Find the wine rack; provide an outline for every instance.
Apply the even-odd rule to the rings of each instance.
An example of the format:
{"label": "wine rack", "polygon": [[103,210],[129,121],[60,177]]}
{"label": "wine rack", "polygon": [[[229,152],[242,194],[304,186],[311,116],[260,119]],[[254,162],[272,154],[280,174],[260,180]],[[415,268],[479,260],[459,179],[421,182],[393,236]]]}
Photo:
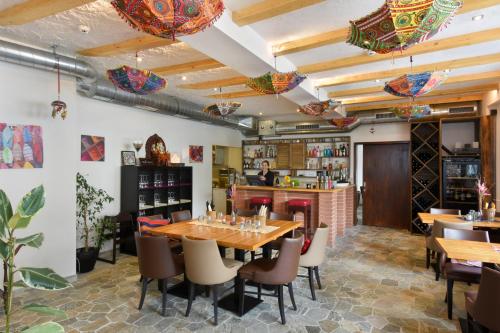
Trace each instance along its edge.
{"label": "wine rack", "polygon": [[439,167],[440,163],[439,148],[439,122],[423,122],[411,124],[411,159],[412,177],[411,181],[412,195],[411,205],[412,207],[412,232],[425,232],[427,227],[420,220],[418,216],[418,212],[428,212],[431,208],[440,206],[440,172]]}

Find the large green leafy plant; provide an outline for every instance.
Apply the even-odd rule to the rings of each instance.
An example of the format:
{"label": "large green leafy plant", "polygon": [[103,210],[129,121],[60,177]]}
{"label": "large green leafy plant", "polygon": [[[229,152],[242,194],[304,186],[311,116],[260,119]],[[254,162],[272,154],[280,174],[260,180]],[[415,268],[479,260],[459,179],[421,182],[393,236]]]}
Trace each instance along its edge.
{"label": "large green leafy plant", "polygon": [[82,233],[81,237],[84,241],[84,249],[87,253],[90,247],[95,246],[99,247],[102,243],[102,233],[105,227],[106,220],[99,218],[99,215],[103,209],[105,203],[109,203],[114,200],[107,192],[101,189],[97,189],[89,184],[86,178],[78,172],[76,177],[77,185],[77,213],[78,223],[82,229]]}
{"label": "large green leafy plant", "polygon": [[[57,290],[71,287],[70,283],[49,268],[17,267],[15,261],[15,257],[23,247],[39,248],[42,244],[44,237],[42,232],[25,237],[16,237],[16,232],[29,226],[32,219],[41,209],[45,202],[43,185],[35,188],[23,197],[14,213],[11,204],[4,191],[0,190],[0,256],[3,262],[3,287],[2,291],[5,319],[5,332],[10,333],[11,317],[15,311],[13,307],[13,288],[18,286],[44,290]],[[22,331],[32,333],[53,332],[64,332],[63,327],[55,322],[49,322]],[[63,311],[38,304],[29,304],[23,307],[24,310],[57,316],[65,315]],[[15,282],[16,276],[20,279]]]}

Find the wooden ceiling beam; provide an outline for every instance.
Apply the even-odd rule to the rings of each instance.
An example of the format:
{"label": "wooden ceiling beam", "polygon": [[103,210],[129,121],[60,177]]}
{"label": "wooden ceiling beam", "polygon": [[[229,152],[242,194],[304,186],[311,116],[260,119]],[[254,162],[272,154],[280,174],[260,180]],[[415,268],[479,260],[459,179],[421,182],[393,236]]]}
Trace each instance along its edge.
{"label": "wooden ceiling beam", "polygon": [[[481,85],[458,88],[452,89],[441,89],[435,90],[425,95],[425,97],[432,96],[455,95],[468,93],[472,93],[485,92],[493,90],[498,89],[498,84],[490,84]],[[341,100],[343,105],[347,105],[356,104],[377,102],[388,101],[399,101],[404,100],[409,98],[398,97],[388,94],[384,94],[386,95],[368,96],[345,99]]]}
{"label": "wooden ceiling beam", "polygon": [[[442,71],[448,69],[455,69],[488,64],[500,62],[500,53],[495,53],[495,54],[452,60],[416,66],[413,67],[413,72],[416,73],[428,71]],[[370,73],[362,73],[351,75],[338,76],[331,79],[322,80],[318,87],[325,87],[369,81],[391,78],[403,75],[410,72],[410,68],[406,67]]]}
{"label": "wooden ceiling beam", "polygon": [[166,76],[185,73],[201,71],[225,67],[225,65],[213,59],[209,58],[207,59],[179,64],[159,67],[150,70],[159,75]]}
{"label": "wooden ceiling beam", "polygon": [[233,12],[232,19],[237,25],[242,26],[250,24],[274,17],[306,7],[320,3],[326,0],[265,0]]}
{"label": "wooden ceiling beam", "polygon": [[306,74],[321,72],[366,64],[380,61],[396,59],[450,49],[468,46],[491,41],[500,40],[500,28],[493,29],[437,40],[432,40],[416,45],[405,51],[401,52],[395,52],[387,54],[377,54],[371,55],[365,54],[357,56],[337,59],[308,65],[300,66],[298,69],[299,72]]}
{"label": "wooden ceiling beam", "polygon": [[[320,47],[325,45],[345,42],[349,33],[349,27],[327,32],[311,36],[274,45],[272,50],[275,50],[275,55],[279,56],[303,51]],[[500,4],[500,0],[465,0],[463,5],[457,14],[464,14],[476,10],[491,7]]]}
{"label": "wooden ceiling beam", "polygon": [[105,57],[136,52],[153,48],[171,45],[180,42],[178,41],[154,36],[149,34],[143,36],[101,46],[80,50],[78,52],[81,56],[96,57]]}
{"label": "wooden ceiling beam", "polygon": [[[485,80],[491,80],[493,79],[500,80],[500,71],[496,71],[494,72],[486,72],[482,73],[470,74],[458,76],[448,78],[443,84],[443,86],[458,83],[475,82]],[[361,95],[372,94],[384,91],[383,90],[383,86],[377,86],[365,88],[344,90],[334,91],[328,94],[329,98],[336,98],[347,97],[352,96],[353,97]]]}
{"label": "wooden ceiling beam", "polygon": [[97,0],[28,0],[12,6],[0,11],[0,26],[16,25],[20,25],[28,23],[62,12],[87,4]]}
{"label": "wooden ceiling beam", "polygon": [[240,76],[236,77],[232,77],[232,78],[201,82],[181,85],[177,86],[177,88],[186,89],[193,89],[200,90],[217,88],[224,87],[240,85],[246,84],[248,78],[244,76]]}
{"label": "wooden ceiling beam", "polygon": [[215,99],[219,98],[220,99],[233,99],[238,98],[253,97],[266,95],[262,93],[252,90],[248,90],[246,91],[241,91],[228,93],[218,94],[214,94],[206,96],[207,97]]}
{"label": "wooden ceiling beam", "polygon": [[[415,99],[419,102],[431,105],[437,104],[454,103],[462,102],[481,101],[483,97],[482,93],[478,94],[467,95],[453,96],[442,96],[426,98],[424,97]],[[408,102],[402,103],[399,101],[392,103],[377,104],[359,105],[354,104],[345,106],[346,112],[354,112],[367,111],[374,110],[387,109],[395,107],[404,106],[408,105]]]}

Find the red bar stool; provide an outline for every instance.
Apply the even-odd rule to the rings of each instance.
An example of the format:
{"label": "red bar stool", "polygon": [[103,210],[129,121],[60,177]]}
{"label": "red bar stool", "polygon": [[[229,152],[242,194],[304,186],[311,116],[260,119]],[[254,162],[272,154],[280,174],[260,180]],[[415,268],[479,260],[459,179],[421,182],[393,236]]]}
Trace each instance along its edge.
{"label": "red bar stool", "polygon": [[304,230],[306,234],[310,235],[314,234],[311,217],[311,200],[305,199],[292,199],[287,202],[288,209],[288,213],[294,215],[298,212],[302,212],[304,215]]}
{"label": "red bar stool", "polygon": [[252,209],[256,208],[258,209],[263,205],[267,207],[269,212],[272,211],[272,198],[266,197],[254,197],[250,199],[250,203],[249,208]]}

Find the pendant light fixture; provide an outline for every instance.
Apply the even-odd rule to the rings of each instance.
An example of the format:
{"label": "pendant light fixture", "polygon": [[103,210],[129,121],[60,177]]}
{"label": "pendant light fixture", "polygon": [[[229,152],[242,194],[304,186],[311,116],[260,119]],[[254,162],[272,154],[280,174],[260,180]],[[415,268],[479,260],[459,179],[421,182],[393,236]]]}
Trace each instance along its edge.
{"label": "pendant light fixture", "polygon": [[54,119],[59,115],[64,120],[66,119],[67,115],[67,107],[66,103],[61,100],[60,95],[61,88],[60,81],[60,59],[56,52],[57,45],[53,45],[55,46],[52,46],[54,55],[56,59],[57,63],[56,65],[57,75],[57,88],[58,96],[57,100],[52,102],[51,104],[52,108],[52,118],[55,118]]}

